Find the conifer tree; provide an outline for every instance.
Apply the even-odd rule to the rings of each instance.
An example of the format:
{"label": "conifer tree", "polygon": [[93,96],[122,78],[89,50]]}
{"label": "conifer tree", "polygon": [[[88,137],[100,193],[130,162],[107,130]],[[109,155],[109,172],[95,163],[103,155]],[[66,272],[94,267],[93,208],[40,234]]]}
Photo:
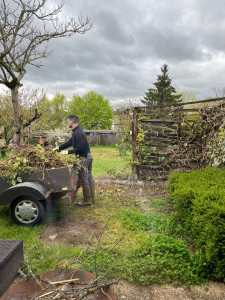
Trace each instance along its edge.
{"label": "conifer tree", "polygon": [[181,101],[181,98],[182,94],[176,94],[176,92],[175,88],[171,85],[171,81],[172,81],[168,74],[168,66],[169,65],[165,64],[161,67],[161,70],[162,74],[157,76],[157,80],[154,84],[156,88],[150,88],[146,93],[142,100],[141,98],[142,103],[148,106],[155,105],[160,105],[177,103]]}

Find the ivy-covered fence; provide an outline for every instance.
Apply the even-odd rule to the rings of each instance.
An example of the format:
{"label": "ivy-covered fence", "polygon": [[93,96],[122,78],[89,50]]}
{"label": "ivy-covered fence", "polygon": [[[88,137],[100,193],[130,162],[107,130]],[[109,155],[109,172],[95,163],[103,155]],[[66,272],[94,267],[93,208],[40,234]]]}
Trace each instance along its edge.
{"label": "ivy-covered fence", "polygon": [[225,98],[216,98],[214,99],[168,105],[141,107],[135,107],[133,113],[132,145],[133,151],[133,178],[143,180],[166,179],[171,171],[185,171],[214,165],[219,166],[225,162]]}

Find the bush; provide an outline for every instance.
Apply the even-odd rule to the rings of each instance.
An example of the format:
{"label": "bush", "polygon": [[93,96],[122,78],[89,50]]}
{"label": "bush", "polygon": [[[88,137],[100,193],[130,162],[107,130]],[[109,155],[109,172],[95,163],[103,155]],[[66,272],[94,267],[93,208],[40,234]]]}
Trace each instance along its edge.
{"label": "bush", "polygon": [[205,277],[204,271],[206,264],[205,259],[201,252],[198,252],[194,254],[188,251],[187,247],[183,242],[161,234],[150,235],[150,237],[132,251],[126,262],[127,278],[132,281],[137,281],[145,285],[157,283],[158,284],[172,283],[177,285],[184,284],[197,284],[203,281]]}
{"label": "bush", "polygon": [[209,168],[195,171],[188,173],[174,173],[169,176],[169,191],[171,199],[177,212],[178,218],[183,222],[184,226],[189,233],[192,240],[197,249],[202,250],[205,254],[209,267],[209,275],[211,275],[218,279],[225,279],[225,169]]}

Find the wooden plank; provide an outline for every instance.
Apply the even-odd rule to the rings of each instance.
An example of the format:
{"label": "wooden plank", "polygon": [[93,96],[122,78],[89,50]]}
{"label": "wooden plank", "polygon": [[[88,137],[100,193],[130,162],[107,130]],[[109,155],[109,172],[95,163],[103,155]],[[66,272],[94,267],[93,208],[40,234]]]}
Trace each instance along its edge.
{"label": "wooden plank", "polygon": [[[143,130],[144,128],[149,129],[149,127],[154,131],[167,131],[176,132],[178,127],[177,125],[173,125],[171,124],[170,123],[170,127],[157,125],[153,124],[147,124],[146,123],[142,124],[142,126]],[[172,128],[171,125],[173,126]]]}
{"label": "wooden plank", "polygon": [[179,113],[177,114],[182,113],[184,113],[185,114],[190,112],[197,113],[199,112],[199,109],[193,108],[185,108],[181,109],[179,108],[172,110],[170,108],[166,109],[162,107],[161,109],[159,108],[154,110],[153,111],[150,107],[149,110],[145,110],[145,112],[140,115],[143,116],[149,116],[154,115],[160,113],[164,113],[168,115],[168,113],[174,114]]}
{"label": "wooden plank", "polygon": [[146,134],[145,137],[145,141],[149,142],[149,141],[153,140],[153,141],[157,140],[162,141],[162,140],[165,141],[169,141],[167,142],[173,141],[173,142],[178,140],[178,135],[172,135],[160,134],[160,133],[156,135],[154,135],[150,133],[151,134]]}
{"label": "wooden plank", "polygon": [[[204,103],[207,103],[221,101],[225,101],[225,97],[218,97],[220,98],[206,99],[197,101],[181,103],[170,104],[162,105],[148,106],[149,109],[153,109],[159,107],[173,107],[189,105]],[[141,106],[137,107],[134,107],[138,109],[143,109],[147,107]]]}
{"label": "wooden plank", "polygon": [[150,120],[146,119],[139,120],[140,123],[144,122],[153,123],[182,123],[182,120],[173,120],[157,119],[148,119]]}
{"label": "wooden plank", "polygon": [[154,132],[154,131],[169,132],[177,133],[179,126],[178,124],[169,124],[169,127],[165,125],[152,124],[148,123],[142,123],[141,126],[141,128],[145,130],[146,132],[146,130],[150,130]]}

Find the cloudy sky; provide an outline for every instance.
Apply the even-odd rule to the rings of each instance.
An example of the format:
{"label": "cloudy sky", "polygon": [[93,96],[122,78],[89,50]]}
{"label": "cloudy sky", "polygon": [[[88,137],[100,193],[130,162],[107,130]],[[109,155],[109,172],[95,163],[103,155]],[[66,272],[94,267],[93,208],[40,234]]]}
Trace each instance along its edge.
{"label": "cloudy sky", "polygon": [[[54,50],[50,56],[43,61],[43,67],[39,69],[30,66],[23,82],[27,84],[45,89],[50,97],[57,91],[71,98],[74,93],[82,94],[88,91],[93,90],[101,94],[115,104],[131,99],[139,100],[148,89],[152,87],[160,71],[160,67],[166,62],[169,66],[169,74],[172,78],[172,84],[178,92],[193,92],[200,100],[213,95],[213,88],[225,88],[225,0],[219,0],[96,0],[66,0],[62,17],[77,16],[89,17],[93,23],[92,29],[83,35],[75,35],[71,38],[54,40],[50,44],[50,48]],[[53,3],[57,1],[48,0]]]}

